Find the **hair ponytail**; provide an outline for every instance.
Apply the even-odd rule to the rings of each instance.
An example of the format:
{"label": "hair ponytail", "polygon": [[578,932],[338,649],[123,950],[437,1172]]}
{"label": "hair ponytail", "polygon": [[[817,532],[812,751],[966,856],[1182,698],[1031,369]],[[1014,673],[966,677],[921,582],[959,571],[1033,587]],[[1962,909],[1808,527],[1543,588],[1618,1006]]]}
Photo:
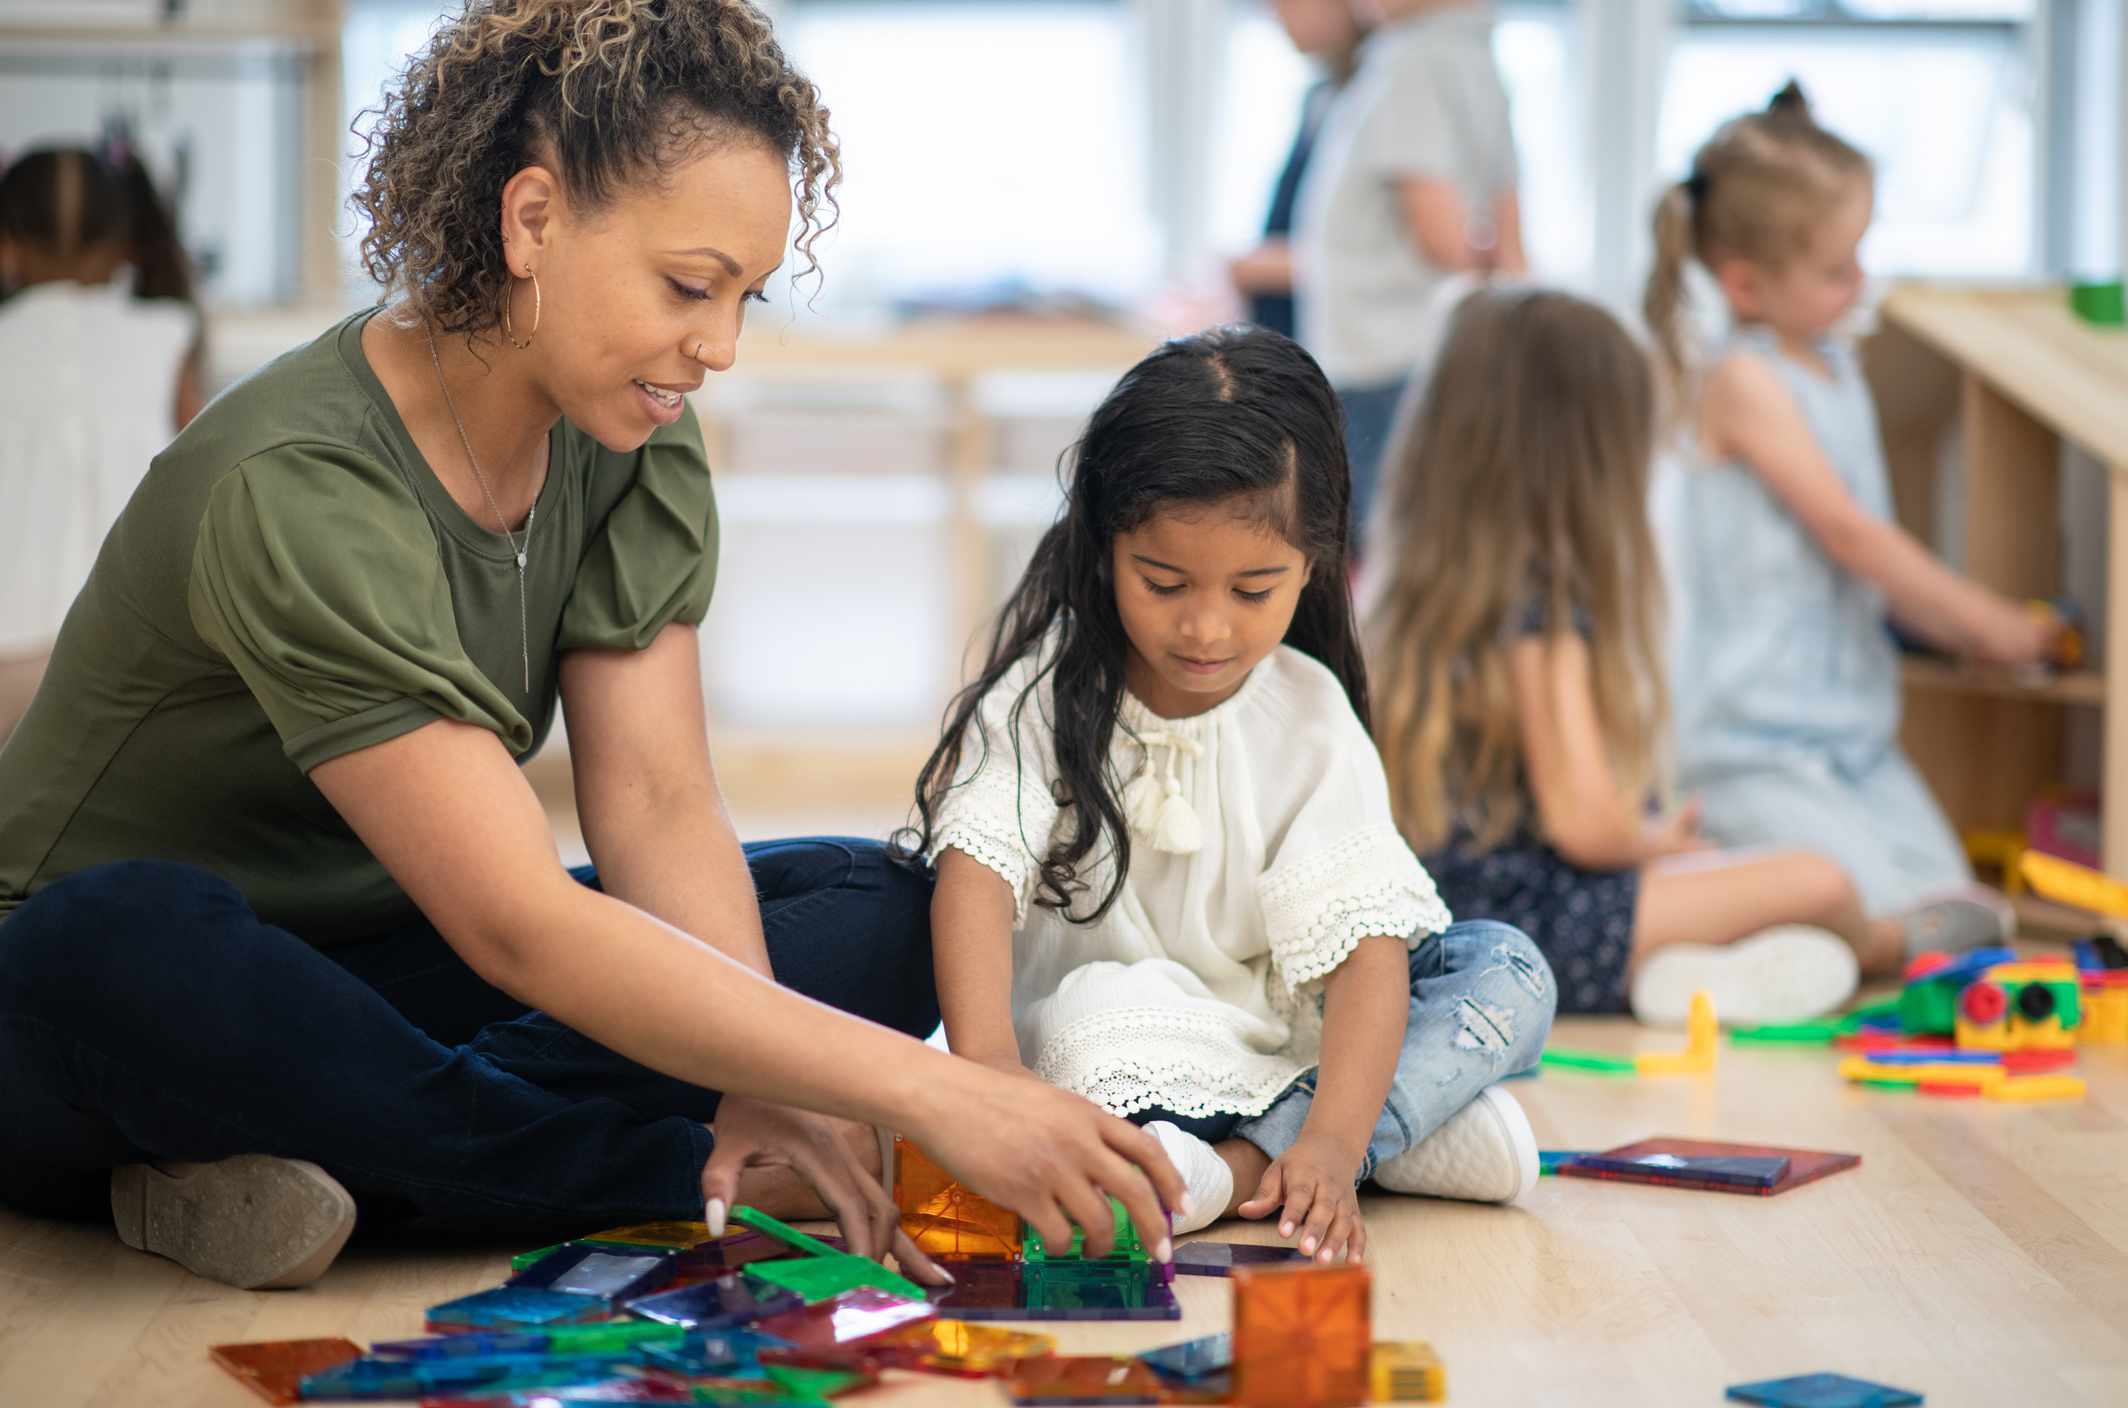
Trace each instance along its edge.
{"label": "hair ponytail", "polygon": [[1688,375],[1688,352],[1684,327],[1687,301],[1686,268],[1695,251],[1694,179],[1671,185],[1657,202],[1651,219],[1656,258],[1644,290],[1642,311],[1657,351],[1668,401],[1672,407],[1683,405]]}

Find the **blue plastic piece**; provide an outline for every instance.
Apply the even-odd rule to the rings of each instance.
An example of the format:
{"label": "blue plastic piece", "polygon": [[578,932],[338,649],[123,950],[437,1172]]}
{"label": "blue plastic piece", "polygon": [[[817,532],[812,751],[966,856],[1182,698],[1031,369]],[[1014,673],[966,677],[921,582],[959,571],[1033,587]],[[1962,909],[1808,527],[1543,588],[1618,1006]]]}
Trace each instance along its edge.
{"label": "blue plastic piece", "polygon": [[298,1389],[306,1400],[372,1400],[447,1396],[473,1390],[485,1395],[525,1388],[556,1387],[596,1383],[611,1379],[630,1356],[575,1356],[556,1358],[538,1355],[495,1355],[402,1360],[365,1357],[304,1378]]}
{"label": "blue plastic piece", "polygon": [[509,1279],[507,1287],[553,1291],[611,1301],[649,1294],[671,1280],[677,1255],[671,1251],[646,1248],[632,1251],[586,1243],[569,1243]]}
{"label": "blue plastic piece", "polygon": [[1232,1333],[1219,1333],[1143,1352],[1137,1357],[1164,1376],[1185,1382],[1197,1381],[1226,1371],[1233,1365]]}
{"label": "blue plastic piece", "polygon": [[1894,1066],[1950,1064],[1982,1066],[2002,1064],[2002,1053],[1993,1051],[1969,1051],[1944,1049],[1921,1051],[1875,1051],[1865,1053],[1867,1060],[1873,1064]]}
{"label": "blue plastic piece", "polygon": [[1924,1403],[1923,1394],[1832,1373],[1819,1373],[1733,1386],[1726,1391],[1731,1399],[1772,1408],[1903,1408]]}
{"label": "blue plastic piece", "polygon": [[509,1330],[530,1327],[591,1322],[608,1316],[606,1303],[583,1296],[506,1285],[429,1308],[426,1317],[430,1324],[460,1325],[472,1329]]}
{"label": "blue plastic piece", "polygon": [[628,1311],[648,1319],[700,1330],[729,1330],[803,1307],[804,1302],[796,1294],[736,1275],[626,1301]]}

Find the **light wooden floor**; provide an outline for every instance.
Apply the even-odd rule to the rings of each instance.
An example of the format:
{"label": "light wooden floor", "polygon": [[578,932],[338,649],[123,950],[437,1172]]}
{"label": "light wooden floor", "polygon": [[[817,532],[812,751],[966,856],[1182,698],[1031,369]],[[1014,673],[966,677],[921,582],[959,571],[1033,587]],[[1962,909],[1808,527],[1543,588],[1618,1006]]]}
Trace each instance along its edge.
{"label": "light wooden floor", "polygon": [[[1860,1151],[1863,1167],[1773,1199],[1551,1179],[1519,1210],[1386,1198],[1370,1203],[1378,1337],[1431,1339],[1446,1361],[1454,1404],[1718,1404],[1726,1384],[1830,1368],[1924,1391],[1930,1405],[2128,1404],[2128,1047],[2086,1051],[2081,1062],[2093,1091],[2083,1103],[2025,1107],[1940,1100],[1845,1088],[1826,1053],[1725,1047],[1716,1077],[1650,1082],[1555,1074],[1517,1084],[1544,1147],[1603,1147],[1665,1132]],[[275,1293],[231,1292],[123,1248],[109,1231],[38,1223],[0,1212],[0,1405],[17,1408],[136,1405],[238,1408],[257,1402],[207,1361],[211,1343],[340,1334],[363,1342],[417,1334],[424,1306],[495,1283],[508,1271],[504,1251],[439,1255],[356,1250],[313,1289]],[[1125,1353],[1227,1326],[1227,1283],[1183,1278],[1184,1322],[1055,1327],[1065,1351]],[[878,1405],[1003,1403],[995,1384],[907,1378],[860,1401]],[[1562,1021],[1556,1041],[1615,1050],[1660,1048],[1673,1039],[1617,1021]]]}

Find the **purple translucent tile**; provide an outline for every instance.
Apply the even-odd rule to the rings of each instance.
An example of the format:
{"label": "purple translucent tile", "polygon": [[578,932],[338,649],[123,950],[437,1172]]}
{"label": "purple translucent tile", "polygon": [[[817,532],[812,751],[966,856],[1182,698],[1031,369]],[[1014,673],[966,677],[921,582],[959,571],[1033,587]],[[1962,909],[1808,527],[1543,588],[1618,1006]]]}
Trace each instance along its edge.
{"label": "purple translucent tile", "polygon": [[802,1307],[802,1300],[797,1295],[732,1274],[716,1280],[626,1301],[626,1309],[647,1319],[702,1330],[729,1330]]}
{"label": "purple translucent tile", "polygon": [[1218,1242],[1200,1241],[1175,1246],[1173,1268],[1176,1275],[1227,1277],[1235,1266],[1269,1266],[1305,1263],[1309,1259],[1293,1248]]}

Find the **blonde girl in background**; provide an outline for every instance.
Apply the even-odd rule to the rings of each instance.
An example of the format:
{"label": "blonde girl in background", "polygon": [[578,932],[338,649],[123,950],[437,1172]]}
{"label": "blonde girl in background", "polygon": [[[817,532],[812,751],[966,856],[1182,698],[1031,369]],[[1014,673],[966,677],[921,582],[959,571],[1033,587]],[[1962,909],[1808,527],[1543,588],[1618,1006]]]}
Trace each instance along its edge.
{"label": "blonde girl in background", "polygon": [[[1684,477],[1677,573],[1687,621],[1680,668],[1678,759],[1681,785],[1700,796],[1707,832],[1727,845],[1810,846],[1841,857],[1869,913],[1903,918],[1908,948],[1961,948],[2008,937],[2013,920],[1998,896],[1975,885],[1953,830],[1897,744],[1900,704],[1897,658],[1887,621],[1950,653],[2005,666],[2032,666],[2046,657],[2061,625],[1958,574],[1895,522],[1873,404],[1854,351],[1837,333],[1863,286],[1858,250],[1872,218],[1873,174],[1867,157],[1814,120],[1800,88],[1791,82],[1765,109],[1726,122],[1696,154],[1689,176],[1663,195],[1654,218],[1658,254],[1643,304],[1679,408],[1682,435],[1699,467]],[[1715,280],[1729,319],[1720,343],[1696,357],[1686,338],[1686,268],[1696,262]]]}
{"label": "blonde girl in background", "polygon": [[1563,1012],[1631,1011],[1648,1022],[1682,1021],[1691,992],[1708,988],[1726,1020],[1789,1021],[1829,1011],[1851,995],[1861,971],[1890,972],[1903,954],[1900,925],[1867,920],[1853,883],[1835,861],[1804,851],[1720,852],[1698,833],[1696,805],[1651,813],[1667,714],[1661,659],[1663,583],[1645,505],[1656,426],[1655,380],[1644,352],[1606,311],[1565,294],[1527,289],[1475,292],[1458,307],[1434,379],[1393,443],[1375,535],[1382,567],[1364,629],[1377,702],[1375,725],[1399,824],[1458,920],[1499,919],[1531,935],[1553,966]]}

